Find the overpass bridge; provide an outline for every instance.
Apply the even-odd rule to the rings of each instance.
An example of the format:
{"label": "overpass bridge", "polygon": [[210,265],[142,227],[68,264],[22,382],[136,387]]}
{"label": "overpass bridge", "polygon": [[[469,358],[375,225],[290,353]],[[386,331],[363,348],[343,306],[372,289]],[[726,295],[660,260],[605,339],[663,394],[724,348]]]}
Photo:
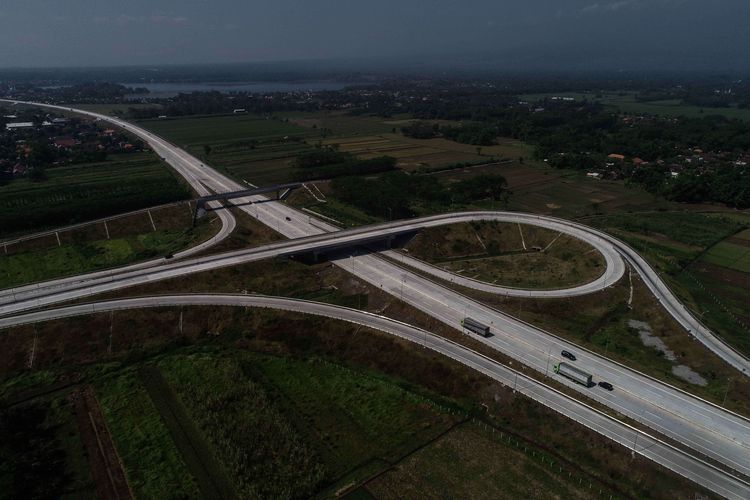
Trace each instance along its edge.
{"label": "overpass bridge", "polygon": [[[293,190],[302,187],[303,183],[291,183],[279,184],[243,190],[214,194],[200,197],[196,199],[196,205],[193,216],[193,224],[207,213],[206,204],[212,201],[228,201],[228,200],[275,192],[276,196],[275,199],[279,200],[283,199]],[[217,210],[221,208],[215,208],[212,210]]]}

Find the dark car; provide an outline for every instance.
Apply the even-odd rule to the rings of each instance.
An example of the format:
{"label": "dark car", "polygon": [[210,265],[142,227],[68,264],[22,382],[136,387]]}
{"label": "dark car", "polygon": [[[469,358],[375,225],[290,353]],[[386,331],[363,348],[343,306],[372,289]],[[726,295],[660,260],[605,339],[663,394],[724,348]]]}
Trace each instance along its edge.
{"label": "dark car", "polygon": [[562,356],[572,361],[575,361],[576,359],[575,355],[565,350],[564,349],[561,353]]}
{"label": "dark car", "polygon": [[287,216],[285,217],[286,221],[291,221],[291,218]]}
{"label": "dark car", "polygon": [[164,256],[164,259],[171,259],[175,256],[171,253],[169,253]]}
{"label": "dark car", "polygon": [[612,391],[613,389],[613,385],[607,382],[601,381],[597,384],[601,387],[609,391]]}

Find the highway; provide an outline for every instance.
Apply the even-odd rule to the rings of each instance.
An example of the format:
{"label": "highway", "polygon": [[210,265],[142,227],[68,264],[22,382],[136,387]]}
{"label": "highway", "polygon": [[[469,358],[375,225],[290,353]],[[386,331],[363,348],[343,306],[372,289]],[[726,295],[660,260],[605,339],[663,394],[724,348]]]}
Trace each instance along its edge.
{"label": "highway", "polygon": [[[376,255],[369,254],[338,260],[336,264],[375,286],[445,323],[458,329],[462,317],[471,316],[492,326],[494,336],[482,341],[542,373],[548,373],[563,348],[579,355],[577,366],[594,374],[596,380],[606,380],[615,385],[615,391],[609,392],[598,388],[586,389],[558,376],[558,381],[746,475],[750,474],[750,428],[748,420],[583,349],[503,313],[487,307]],[[345,231],[320,221],[313,222],[308,216],[280,203],[268,201],[242,207],[244,211],[284,235],[298,240],[283,243],[293,246],[280,247],[272,245],[215,256],[119,272],[80,281],[75,285],[63,284],[57,289],[42,284],[3,293],[1,314],[9,314],[101,292],[264,258],[320,248],[326,244],[340,244],[346,237],[355,241],[373,227]],[[637,271],[667,310],[697,338],[729,363],[747,373],[748,361],[701,326],[683,307],[656,273],[637,254],[615,238],[582,225],[558,219],[513,213],[537,224],[558,224],[567,231],[582,231],[581,237],[596,247],[600,241],[606,243],[605,259],[614,247],[618,257],[611,254],[605,274],[586,293],[608,286],[621,276],[624,269],[621,256]],[[107,120],[142,137],[192,184],[218,192],[238,190],[243,187],[206,166],[180,149],[127,122],[93,113],[83,113]],[[425,226],[429,222],[398,221],[377,226],[377,235]],[[434,223],[458,222],[457,214],[435,216]],[[409,257],[399,255],[398,260],[407,265],[416,265]],[[254,196],[250,201],[266,200]],[[544,291],[564,294],[566,291]],[[323,234],[338,231],[337,235]]]}
{"label": "highway", "polygon": [[[513,212],[460,212],[456,213],[405,220],[325,233],[263,246],[179,262],[168,262],[163,259],[117,269],[101,271],[49,281],[0,290],[0,305],[15,302],[14,308],[0,306],[0,315],[39,305],[32,302],[22,302],[83,287],[113,281],[118,278],[148,275],[173,277],[174,273],[166,275],[162,271],[178,268],[187,269],[194,265],[211,263],[216,268],[281,255],[291,255],[323,250],[332,246],[363,244],[375,239],[420,231],[426,228],[455,223],[478,221],[495,221],[515,223],[532,224],[585,240],[605,257],[606,266],[601,276],[595,280],[580,286],[556,290],[529,290],[505,288],[486,285],[477,281],[469,280],[475,287],[509,295],[529,297],[568,297],[586,294],[601,290],[619,280],[625,272],[625,266],[616,249],[605,240],[595,235],[589,235],[577,228],[565,225],[557,221],[533,215]],[[406,264],[439,275],[451,274],[403,254],[390,251],[385,253]],[[147,273],[132,274],[133,270],[149,269]],[[460,276],[456,275],[455,282],[461,284]],[[155,263],[161,266],[157,269],[152,269]],[[265,250],[275,250],[271,254]],[[201,270],[208,269],[202,265]],[[186,256],[182,253],[175,256]]]}
{"label": "highway", "polygon": [[[510,316],[482,305],[375,255],[361,255],[339,260],[337,264],[375,286],[395,296],[447,324],[460,329],[460,319],[471,316],[491,326],[495,335],[482,341],[542,373],[549,374],[562,349],[578,354],[577,366],[615,385],[616,390],[611,393],[598,388],[587,389],[557,376],[560,382],[713,458],[745,474],[750,475],[750,428],[746,420],[581,348]],[[392,231],[410,230],[445,221],[438,217],[423,218],[316,235],[223,254],[176,262],[102,277],[48,291],[47,295],[32,294],[31,298],[23,300],[19,297],[0,306],[0,314],[7,315],[104,292],[223,267],[319,249],[330,243],[353,242]],[[459,221],[479,217],[485,220],[505,216],[494,212],[451,214],[448,220]]]}
{"label": "highway", "polygon": [[[654,269],[635,251],[623,242],[605,233],[583,225],[560,219],[544,217],[601,237],[613,245],[639,275],[667,312],[693,336],[710,350],[746,376],[750,376],[750,360],[721,340],[688,311]],[[74,112],[112,123],[138,136],[145,141],[160,155],[202,196],[209,194],[207,188],[217,193],[236,191],[245,187],[210,168],[178,147],[142,128],[121,119],[93,112],[62,106],[40,103],[32,103],[0,98],[0,102],[38,106],[66,112]],[[270,202],[262,196],[237,199],[237,204],[263,201],[267,203],[242,206],[242,210],[289,238],[293,238],[340,230],[335,226],[316,219],[314,225],[308,215],[280,203]],[[404,260],[405,264],[430,272],[430,266],[415,260]],[[501,289],[495,293],[523,295],[523,291],[514,293],[511,289]],[[224,223],[232,216],[224,211],[219,211]],[[468,280],[461,284],[471,287],[480,286]],[[453,275],[454,283],[465,278]],[[433,274],[438,271],[434,267]]]}
{"label": "highway", "polygon": [[[581,228],[591,234],[596,234],[609,241],[634,268],[667,311],[689,332],[716,354],[746,375],[750,377],[750,360],[740,354],[717,337],[685,308],[658,274],[641,256],[626,244],[608,234],[585,226],[560,219],[561,223]],[[73,112],[109,122],[136,135],[146,142],[174,168],[195,190],[201,196],[209,195],[207,187],[217,193],[236,191],[245,187],[210,168],[178,147],[142,128],[121,119],[98,113],[63,106],[4,99],[0,99],[1,102],[39,106],[66,112]],[[264,203],[260,210],[256,204],[255,215],[260,221],[261,213],[264,217],[263,222],[290,238],[294,238],[327,231],[335,231],[340,229],[319,220],[313,225],[306,214],[279,203]],[[254,201],[267,201],[262,195],[246,198],[238,199],[238,203],[250,203]],[[252,205],[241,208],[249,214],[253,215]],[[233,217],[220,210],[225,224],[227,219]],[[285,219],[291,216],[296,217],[292,222]],[[415,268],[419,263],[411,262]]]}
{"label": "highway", "polygon": [[671,470],[727,498],[734,499],[750,499],[750,483],[732,476],[712,465],[696,458],[647,433],[638,430],[590,406],[570,398],[561,392],[518,371],[509,368],[472,350],[426,331],[386,317],[362,311],[327,304],[284,298],[263,296],[200,294],[133,298],[77,305],[31,313],[22,316],[0,319],[0,329],[12,326],[92,314],[140,308],[169,307],[202,305],[264,308],[316,315],[350,322],[394,335],[442,354],[516,390],[530,398],[615,441],[634,452],[661,464]]}

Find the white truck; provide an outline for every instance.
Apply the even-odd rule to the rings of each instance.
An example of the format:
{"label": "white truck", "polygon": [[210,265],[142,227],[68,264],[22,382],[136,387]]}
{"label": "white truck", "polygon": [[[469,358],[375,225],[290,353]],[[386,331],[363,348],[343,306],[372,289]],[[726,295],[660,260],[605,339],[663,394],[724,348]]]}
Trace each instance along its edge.
{"label": "white truck", "polygon": [[592,382],[592,375],[564,362],[554,365],[554,372],[587,387],[594,385]]}

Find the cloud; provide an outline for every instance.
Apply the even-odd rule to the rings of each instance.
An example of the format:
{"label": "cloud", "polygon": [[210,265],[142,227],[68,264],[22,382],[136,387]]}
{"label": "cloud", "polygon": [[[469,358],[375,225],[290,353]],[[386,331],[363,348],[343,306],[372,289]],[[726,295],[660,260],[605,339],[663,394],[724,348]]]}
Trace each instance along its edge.
{"label": "cloud", "polygon": [[153,14],[149,16],[133,16],[126,14],[120,14],[114,17],[106,16],[96,16],[92,18],[92,22],[96,24],[107,24],[120,26],[141,25],[162,25],[183,26],[189,24],[189,18],[181,15],[175,15]]}
{"label": "cloud", "polygon": [[626,9],[634,10],[649,7],[670,7],[682,5],[686,0],[652,0],[648,1],[644,0],[614,0],[616,1],[598,2],[585,6],[578,10],[579,14],[591,14],[601,12],[615,12]]}
{"label": "cloud", "polygon": [[625,8],[640,7],[643,3],[639,0],[619,0],[614,2],[602,3],[597,3],[591,4],[580,9],[579,13],[585,14],[597,12],[614,12]]}
{"label": "cloud", "polygon": [[157,14],[150,16],[150,21],[154,24],[182,25],[188,24],[188,18],[184,16],[178,16],[156,15]]}

